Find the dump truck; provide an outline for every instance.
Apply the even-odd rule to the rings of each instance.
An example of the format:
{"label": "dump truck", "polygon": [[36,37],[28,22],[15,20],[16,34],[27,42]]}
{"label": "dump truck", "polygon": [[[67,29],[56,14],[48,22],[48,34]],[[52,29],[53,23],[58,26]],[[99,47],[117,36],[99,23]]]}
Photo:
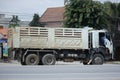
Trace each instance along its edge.
{"label": "dump truck", "polygon": [[[61,61],[68,62],[79,61],[83,63],[84,65],[95,64],[102,64],[105,62],[103,61],[109,60],[114,58],[113,47],[113,43],[110,35],[108,31],[106,30],[96,30],[92,28],[87,27],[83,28],[54,28],[36,27],[17,27],[13,28],[10,28],[8,32],[8,42],[9,54],[11,54],[11,51],[14,51],[14,55],[18,55],[16,56],[20,58],[21,65],[53,65],[57,62],[55,61]],[[102,39],[103,37],[105,38],[104,41],[104,43]]]}

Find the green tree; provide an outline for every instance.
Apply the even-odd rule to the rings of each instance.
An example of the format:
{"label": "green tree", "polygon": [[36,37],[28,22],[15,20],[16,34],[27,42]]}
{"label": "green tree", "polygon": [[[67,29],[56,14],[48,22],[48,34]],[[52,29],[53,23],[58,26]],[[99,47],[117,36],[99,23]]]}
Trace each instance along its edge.
{"label": "green tree", "polygon": [[109,26],[108,24],[108,29],[111,33],[112,32],[118,27],[120,19],[120,14],[119,16],[120,12],[120,3],[119,3],[105,2],[104,5],[105,8],[104,11],[106,13]]}
{"label": "green tree", "polygon": [[33,19],[29,24],[31,26],[36,26],[34,27],[40,26],[38,27],[42,27],[45,26],[41,23],[39,21],[40,18],[38,14],[34,14]]}
{"label": "green tree", "polygon": [[10,22],[9,27],[14,27],[19,26],[19,24],[20,20],[19,20],[17,15],[13,15],[13,16]]}
{"label": "green tree", "polygon": [[104,8],[103,4],[97,1],[87,0],[69,0],[69,2],[66,6],[65,5],[66,9],[64,16],[65,20],[65,27],[75,27],[75,28],[87,26],[96,28],[97,29],[105,28],[107,26],[106,24],[107,20],[105,19],[106,15],[105,17],[103,9]]}
{"label": "green tree", "polygon": [[117,6],[118,14],[119,19],[120,17],[120,3],[118,3],[118,8]]}

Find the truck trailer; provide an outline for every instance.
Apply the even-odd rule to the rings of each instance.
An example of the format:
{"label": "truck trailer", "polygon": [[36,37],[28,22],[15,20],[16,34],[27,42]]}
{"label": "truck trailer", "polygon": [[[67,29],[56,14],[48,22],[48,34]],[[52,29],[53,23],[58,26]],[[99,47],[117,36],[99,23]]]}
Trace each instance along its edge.
{"label": "truck trailer", "polygon": [[[102,64],[107,60],[114,59],[113,47],[113,43],[109,33],[107,30],[96,30],[92,28],[87,27],[83,28],[54,28],[36,27],[16,27],[14,28],[10,28],[8,32],[8,43],[9,53],[10,55],[13,50],[14,52],[14,56],[15,54],[17,58],[19,58],[22,65],[53,65],[57,62],[55,61],[62,61],[66,62],[79,61],[83,62],[84,65],[91,64]],[[104,41],[103,39],[104,36]]]}

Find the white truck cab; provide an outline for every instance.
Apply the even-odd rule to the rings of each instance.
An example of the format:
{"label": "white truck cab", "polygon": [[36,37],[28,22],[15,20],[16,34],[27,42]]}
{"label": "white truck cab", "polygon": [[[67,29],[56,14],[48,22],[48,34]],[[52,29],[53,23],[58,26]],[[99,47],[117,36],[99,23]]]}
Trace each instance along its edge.
{"label": "white truck cab", "polygon": [[[110,34],[105,30],[95,30],[91,31],[88,33],[92,35],[92,47],[95,48],[104,47],[108,48],[111,54],[113,54],[113,44]],[[102,42],[102,37],[106,38],[105,39],[105,42]]]}
{"label": "white truck cab", "polygon": [[108,31],[106,30],[90,30],[89,33],[89,48],[95,50],[95,53],[102,53],[103,56],[104,54],[104,59],[109,60],[110,59],[114,59],[113,43],[110,35]]}

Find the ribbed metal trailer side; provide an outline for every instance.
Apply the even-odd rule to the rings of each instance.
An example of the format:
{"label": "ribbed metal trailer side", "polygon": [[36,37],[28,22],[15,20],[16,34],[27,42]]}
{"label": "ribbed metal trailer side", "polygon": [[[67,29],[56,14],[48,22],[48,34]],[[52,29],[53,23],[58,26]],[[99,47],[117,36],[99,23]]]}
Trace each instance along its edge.
{"label": "ribbed metal trailer side", "polygon": [[10,40],[9,47],[13,46],[15,48],[38,48],[45,49],[43,48],[52,49],[83,49],[83,43],[86,44],[84,43],[88,43],[84,41],[83,38],[86,37],[86,40],[88,36],[83,36],[84,34],[83,35],[83,31],[82,29],[70,28],[49,28],[33,27],[18,27],[13,30],[13,35],[9,36],[12,37],[14,37],[9,39]]}

